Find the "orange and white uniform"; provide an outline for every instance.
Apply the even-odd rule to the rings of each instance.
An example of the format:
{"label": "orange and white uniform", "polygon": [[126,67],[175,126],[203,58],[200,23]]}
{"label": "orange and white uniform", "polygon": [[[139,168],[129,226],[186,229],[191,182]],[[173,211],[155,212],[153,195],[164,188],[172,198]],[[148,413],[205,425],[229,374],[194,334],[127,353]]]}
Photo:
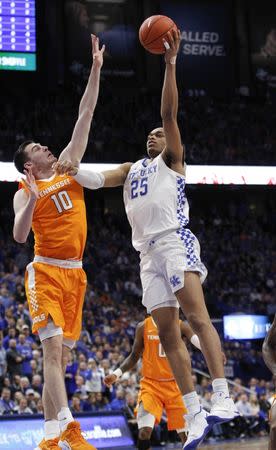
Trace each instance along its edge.
{"label": "orange and white uniform", "polygon": [[182,396],[174,377],[166,356],[160,342],[157,328],[151,317],[147,317],[144,322],[144,347],[142,361],[142,378],[140,384],[140,391],[138,395],[138,405],[142,401],[144,409],[155,417],[158,423],[162,417],[163,408],[166,412],[168,421],[168,430],[179,430],[184,428],[185,424],[183,416],[187,411],[183,402]]}
{"label": "orange and white uniform", "polygon": [[33,323],[32,331],[36,332],[47,324],[50,315],[55,325],[62,328],[64,337],[73,340],[77,340],[81,331],[83,302],[86,288],[86,275],[82,268],[82,258],[87,235],[86,212],[83,191],[83,187],[77,183],[73,177],[65,175],[54,175],[46,180],[35,180],[39,190],[39,197],[36,204],[33,216],[32,226],[35,242],[35,254],[34,261],[27,266],[25,278],[28,303]]}

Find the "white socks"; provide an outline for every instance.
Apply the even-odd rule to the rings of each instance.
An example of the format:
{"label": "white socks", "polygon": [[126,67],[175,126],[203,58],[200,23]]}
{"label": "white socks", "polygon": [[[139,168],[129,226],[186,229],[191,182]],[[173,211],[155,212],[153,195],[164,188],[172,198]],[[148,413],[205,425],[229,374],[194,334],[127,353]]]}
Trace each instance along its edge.
{"label": "white socks", "polygon": [[221,392],[219,393],[223,393],[226,397],[229,397],[229,392],[227,380],[224,378],[217,378],[212,381],[213,392],[216,393]]}
{"label": "white socks", "polygon": [[60,436],[60,429],[58,420],[49,420],[44,423],[44,426],[45,440],[49,440],[54,439]]}
{"label": "white socks", "polygon": [[193,392],[186,394],[182,396],[183,400],[188,412],[188,414],[192,414],[193,415],[199,412],[201,407],[200,405],[199,398],[195,390]]}
{"label": "white socks", "polygon": [[66,429],[68,424],[74,421],[74,419],[69,408],[67,407],[62,407],[59,413],[58,414],[58,418],[60,430],[62,433]]}

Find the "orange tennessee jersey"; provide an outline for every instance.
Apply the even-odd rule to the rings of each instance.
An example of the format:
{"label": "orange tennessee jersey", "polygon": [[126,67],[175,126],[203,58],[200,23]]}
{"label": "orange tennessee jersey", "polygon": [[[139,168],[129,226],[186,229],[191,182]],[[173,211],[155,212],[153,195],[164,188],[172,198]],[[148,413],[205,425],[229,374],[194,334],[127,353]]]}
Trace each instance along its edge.
{"label": "orange tennessee jersey", "polygon": [[86,213],[83,190],[83,187],[76,182],[73,177],[65,175],[61,176],[56,175],[46,180],[35,180],[39,190],[39,198],[36,204],[33,217],[32,225],[35,241],[35,255],[65,260],[68,259],[81,260],[85,245],[87,232]]}
{"label": "orange tennessee jersey", "polygon": [[165,381],[174,380],[174,377],[166,356],[162,347],[160,341],[157,328],[151,317],[147,317],[144,322],[144,347],[142,361],[142,373],[143,377],[154,379],[160,381]]}

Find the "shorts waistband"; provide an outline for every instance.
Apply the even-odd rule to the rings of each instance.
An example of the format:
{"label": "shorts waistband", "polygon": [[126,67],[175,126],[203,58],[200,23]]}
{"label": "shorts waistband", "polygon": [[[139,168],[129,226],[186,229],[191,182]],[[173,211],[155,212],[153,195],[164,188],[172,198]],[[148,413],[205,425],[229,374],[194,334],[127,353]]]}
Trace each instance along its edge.
{"label": "shorts waistband", "polygon": [[82,268],[82,260],[63,260],[47,257],[36,255],[34,258],[34,262],[37,262],[47,264],[58,267],[71,269],[78,268]]}

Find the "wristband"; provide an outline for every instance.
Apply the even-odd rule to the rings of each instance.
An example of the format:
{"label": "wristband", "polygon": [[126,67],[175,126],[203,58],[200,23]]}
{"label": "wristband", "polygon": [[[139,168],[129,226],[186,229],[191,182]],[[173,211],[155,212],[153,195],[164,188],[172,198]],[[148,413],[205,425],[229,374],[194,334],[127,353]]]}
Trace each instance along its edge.
{"label": "wristband", "polygon": [[121,377],[123,372],[122,371],[120,368],[117,368],[117,369],[113,371],[113,376],[114,374],[117,378],[118,379]]}
{"label": "wristband", "polygon": [[98,189],[104,186],[105,181],[105,177],[103,173],[99,172],[95,172],[83,169],[79,169],[77,173],[74,177],[74,178],[80,185],[89,189]]}

